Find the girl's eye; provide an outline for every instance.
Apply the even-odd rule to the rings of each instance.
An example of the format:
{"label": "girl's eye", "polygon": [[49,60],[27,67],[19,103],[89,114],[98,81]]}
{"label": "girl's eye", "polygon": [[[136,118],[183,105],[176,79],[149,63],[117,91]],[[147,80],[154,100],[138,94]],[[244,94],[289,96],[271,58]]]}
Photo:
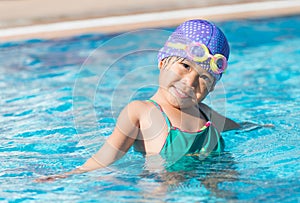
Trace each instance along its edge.
{"label": "girl's eye", "polygon": [[199,77],[205,80],[206,80],[210,79],[205,75],[200,75]]}
{"label": "girl's eye", "polygon": [[190,70],[191,69],[190,65],[186,64],[187,63],[182,63],[182,65],[185,69]]}
{"label": "girl's eye", "polygon": [[207,84],[211,84],[212,83],[211,79],[207,76],[206,75],[202,75],[200,76],[199,77],[199,78],[204,79],[206,83]]}

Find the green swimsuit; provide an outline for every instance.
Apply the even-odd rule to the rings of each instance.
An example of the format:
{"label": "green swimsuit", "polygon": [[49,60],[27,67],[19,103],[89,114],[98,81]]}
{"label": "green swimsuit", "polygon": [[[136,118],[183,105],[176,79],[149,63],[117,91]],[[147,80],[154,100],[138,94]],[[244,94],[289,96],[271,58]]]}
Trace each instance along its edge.
{"label": "green swimsuit", "polygon": [[[224,142],[222,138],[217,130],[210,121],[207,122],[199,131],[195,132],[189,132],[181,130],[173,126],[172,125],[169,119],[159,104],[152,100],[147,100],[155,105],[162,113],[166,121],[168,128],[168,135],[161,151],[160,154],[168,163],[174,163],[182,157],[186,155],[201,154],[205,155],[211,152],[215,152],[220,153],[224,148]],[[204,113],[199,109],[201,113],[205,116],[206,120],[209,120]]]}

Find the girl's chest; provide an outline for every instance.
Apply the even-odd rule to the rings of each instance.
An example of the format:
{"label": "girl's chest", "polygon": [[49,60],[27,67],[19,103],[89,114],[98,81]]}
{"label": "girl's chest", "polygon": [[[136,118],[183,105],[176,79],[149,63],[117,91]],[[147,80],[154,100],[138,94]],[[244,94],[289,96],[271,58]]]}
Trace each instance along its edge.
{"label": "girl's chest", "polygon": [[166,115],[164,115],[159,111],[152,110],[152,111],[145,115],[140,120],[140,129],[135,144],[135,149],[144,153],[149,154],[159,154],[164,145],[169,135],[169,130],[172,128],[177,128],[183,131],[190,132],[194,132],[198,131],[205,125],[206,121],[202,119],[193,117],[189,118],[183,115],[176,118],[169,119]]}

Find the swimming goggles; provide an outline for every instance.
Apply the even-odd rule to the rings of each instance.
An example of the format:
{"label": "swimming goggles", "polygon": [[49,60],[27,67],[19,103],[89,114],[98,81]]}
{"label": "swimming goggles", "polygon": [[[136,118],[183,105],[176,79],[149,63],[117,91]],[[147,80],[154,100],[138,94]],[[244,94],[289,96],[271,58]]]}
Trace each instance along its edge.
{"label": "swimming goggles", "polygon": [[202,63],[208,59],[210,59],[210,70],[216,74],[220,74],[224,72],[226,70],[227,66],[227,61],[226,57],[221,54],[217,54],[213,55],[210,54],[208,48],[204,44],[196,42],[193,42],[188,45],[180,43],[176,43],[168,42],[167,41],[166,46],[177,49],[184,50],[190,58],[191,59],[196,62]]}

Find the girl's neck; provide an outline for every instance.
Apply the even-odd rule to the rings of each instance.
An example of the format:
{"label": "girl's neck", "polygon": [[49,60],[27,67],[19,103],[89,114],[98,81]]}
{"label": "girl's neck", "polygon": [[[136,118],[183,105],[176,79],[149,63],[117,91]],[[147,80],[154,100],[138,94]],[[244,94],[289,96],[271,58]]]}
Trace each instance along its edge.
{"label": "girl's neck", "polygon": [[198,111],[198,109],[197,105],[192,106],[188,108],[181,108],[177,106],[172,105],[161,91],[164,91],[159,89],[151,98],[151,99],[155,101],[164,108],[166,108],[173,111],[181,111],[181,112],[193,115],[195,112],[195,110]]}

